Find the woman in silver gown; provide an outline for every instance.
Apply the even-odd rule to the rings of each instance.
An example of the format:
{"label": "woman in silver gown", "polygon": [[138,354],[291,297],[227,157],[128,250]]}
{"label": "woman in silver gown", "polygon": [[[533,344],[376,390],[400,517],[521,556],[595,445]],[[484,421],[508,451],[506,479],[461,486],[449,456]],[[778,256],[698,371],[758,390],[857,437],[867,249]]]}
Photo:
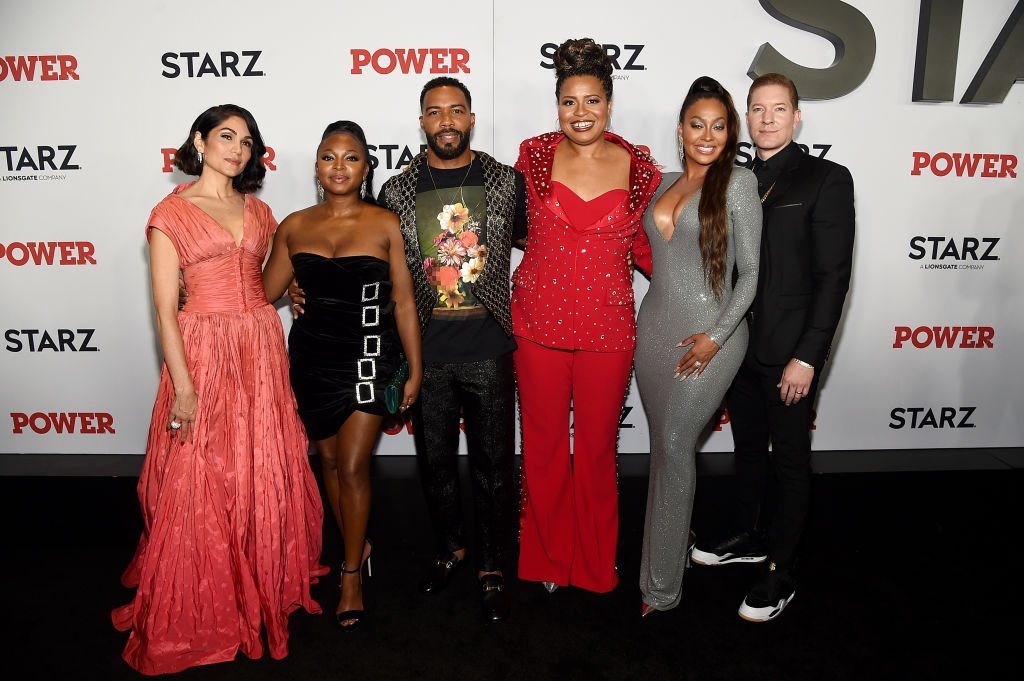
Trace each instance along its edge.
{"label": "woman in silver gown", "polygon": [[[680,598],[695,483],[695,448],[698,437],[720,404],[743,359],[749,337],[743,319],[756,291],[762,215],[754,174],[734,165],[740,121],[729,93],[715,80],[703,76],[693,83],[680,111],[678,130],[683,173],[666,173],[642,221],[653,250],[653,278],[638,315],[635,369],[639,390],[648,419],[651,441],[650,476],[640,575],[643,615],[677,606]],[[734,265],[739,277],[732,285]]]}

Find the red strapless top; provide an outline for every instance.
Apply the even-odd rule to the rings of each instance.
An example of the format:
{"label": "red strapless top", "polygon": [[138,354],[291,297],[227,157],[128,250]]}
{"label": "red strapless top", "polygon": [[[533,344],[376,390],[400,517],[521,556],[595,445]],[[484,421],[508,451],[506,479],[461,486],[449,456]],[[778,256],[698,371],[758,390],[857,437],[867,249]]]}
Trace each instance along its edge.
{"label": "red strapless top", "polygon": [[629,196],[626,189],[613,189],[588,201],[583,200],[569,187],[557,181],[552,181],[551,185],[554,193],[572,226],[578,230],[582,230],[590,226],[610,213]]}

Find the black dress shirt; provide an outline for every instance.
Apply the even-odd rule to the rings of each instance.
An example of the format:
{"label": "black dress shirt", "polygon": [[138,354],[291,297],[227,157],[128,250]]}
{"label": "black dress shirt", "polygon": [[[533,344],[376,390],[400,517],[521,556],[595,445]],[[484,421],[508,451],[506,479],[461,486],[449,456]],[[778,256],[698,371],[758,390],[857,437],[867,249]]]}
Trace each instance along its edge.
{"label": "black dress shirt", "polygon": [[778,178],[782,170],[789,165],[794,156],[803,153],[798,145],[791,141],[791,143],[765,161],[755,156],[751,169],[757,178],[759,196],[763,203]]}

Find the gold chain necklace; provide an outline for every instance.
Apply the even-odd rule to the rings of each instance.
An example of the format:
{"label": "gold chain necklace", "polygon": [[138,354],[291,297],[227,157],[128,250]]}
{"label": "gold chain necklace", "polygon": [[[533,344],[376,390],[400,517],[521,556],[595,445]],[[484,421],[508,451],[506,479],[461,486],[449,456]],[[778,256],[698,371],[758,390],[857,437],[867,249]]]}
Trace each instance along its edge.
{"label": "gold chain necklace", "polygon": [[[452,194],[453,198],[457,192],[462,201],[462,205],[465,206],[466,202],[463,191],[463,187],[469,176],[475,161],[475,155],[469,164],[465,175],[460,183],[455,189]],[[441,197],[440,192],[433,177],[429,163],[425,161],[429,179],[434,190],[441,204],[442,208],[446,205]]]}

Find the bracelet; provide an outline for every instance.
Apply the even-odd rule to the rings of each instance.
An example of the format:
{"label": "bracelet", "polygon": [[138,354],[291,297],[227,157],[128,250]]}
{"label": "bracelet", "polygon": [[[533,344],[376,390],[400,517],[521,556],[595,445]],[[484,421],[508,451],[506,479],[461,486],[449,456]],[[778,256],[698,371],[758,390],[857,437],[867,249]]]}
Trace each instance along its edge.
{"label": "bracelet", "polygon": [[808,363],[796,358],[793,358],[793,362],[794,361],[801,366],[807,368],[812,369],[816,368],[812,364]]}

